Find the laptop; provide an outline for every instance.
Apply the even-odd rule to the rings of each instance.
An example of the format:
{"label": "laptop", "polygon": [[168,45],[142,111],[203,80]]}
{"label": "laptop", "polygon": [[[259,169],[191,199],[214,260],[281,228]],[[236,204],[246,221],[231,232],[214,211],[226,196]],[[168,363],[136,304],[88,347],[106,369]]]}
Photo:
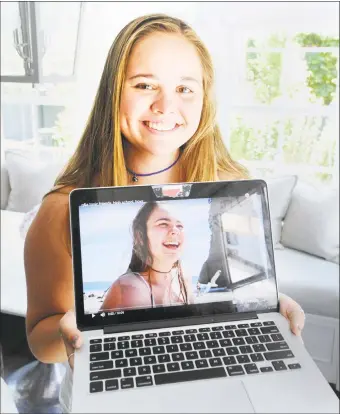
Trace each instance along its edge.
{"label": "laptop", "polygon": [[293,335],[285,318],[279,313],[278,286],[275,270],[266,182],[261,180],[77,189],[70,193],[70,214],[73,260],[76,319],[84,338],[84,345],[75,355],[72,406],[72,412],[148,413],[203,412],[212,413],[339,412],[339,401],[306,350],[300,338]]}

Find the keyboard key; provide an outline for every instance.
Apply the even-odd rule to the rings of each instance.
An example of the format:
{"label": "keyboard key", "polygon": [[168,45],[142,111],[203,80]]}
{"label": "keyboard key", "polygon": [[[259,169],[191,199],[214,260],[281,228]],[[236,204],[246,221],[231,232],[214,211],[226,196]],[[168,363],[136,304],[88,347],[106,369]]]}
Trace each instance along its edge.
{"label": "keyboard key", "polygon": [[156,345],[156,340],[155,338],[151,338],[149,339],[145,339],[144,342],[145,347],[153,346]]}
{"label": "keyboard key", "polygon": [[239,328],[248,328],[249,326],[249,324],[245,323],[247,324],[240,324],[236,326]]}
{"label": "keyboard key", "polygon": [[118,336],[118,341],[129,341],[130,339],[130,337],[128,336],[120,336],[119,338]]}
{"label": "keyboard key", "polygon": [[249,364],[245,364],[244,367],[245,371],[246,369],[247,374],[252,374],[257,373],[259,372],[257,367],[256,364],[251,363]]}
{"label": "keyboard key", "polygon": [[261,333],[259,329],[257,328],[252,328],[248,329],[248,334],[251,335],[260,335]]}
{"label": "keyboard key", "polygon": [[145,357],[144,358],[144,364],[150,365],[156,363],[157,361],[155,356],[147,356]]}
{"label": "keyboard key", "polygon": [[216,357],[225,356],[226,354],[224,349],[222,348],[216,348],[218,349],[213,349],[213,355]]}
{"label": "keyboard key", "polygon": [[92,372],[90,374],[90,381],[94,381],[107,379],[118,378],[122,376],[120,368],[115,370],[108,370],[104,371]]}
{"label": "keyboard key", "polygon": [[149,333],[145,335],[145,338],[153,338],[157,337],[157,333]]}
{"label": "keyboard key", "polygon": [[104,346],[104,351],[115,350],[116,346],[117,345],[113,342],[111,343],[105,343]]}
{"label": "keyboard key", "polygon": [[203,350],[199,351],[199,354],[201,358],[211,358],[212,356],[212,354],[210,350]]}
{"label": "keyboard key", "polygon": [[232,366],[227,366],[227,369],[229,376],[244,375],[245,373],[241,365],[230,365]]}
{"label": "keyboard key", "polygon": [[132,340],[136,340],[143,339],[144,337],[144,335],[142,334],[135,334],[137,335],[132,335]]}
{"label": "keyboard key", "polygon": [[200,333],[202,334],[197,334],[197,340],[200,341],[208,340],[209,338],[208,334],[206,333]]}
{"label": "keyboard key", "polygon": [[236,325],[226,325],[225,328],[225,330],[232,330],[236,329]]}
{"label": "keyboard key", "polygon": [[236,356],[238,363],[250,363],[250,360],[248,355],[238,355]]}
{"label": "keyboard key", "polygon": [[253,362],[257,362],[264,361],[264,359],[262,355],[263,354],[257,353],[253,354],[251,354],[250,357]]}
{"label": "keyboard key", "polygon": [[230,330],[228,331],[226,331],[222,332],[223,337],[226,338],[231,338],[235,337],[235,335],[234,331]]}
{"label": "keyboard key", "polygon": [[211,332],[210,335],[210,339],[218,339],[222,338],[222,334],[219,332]]}
{"label": "keyboard key", "polygon": [[165,345],[170,344],[170,339],[167,337],[159,337],[157,343],[158,341],[158,345]]}
{"label": "keyboard key", "polygon": [[123,358],[123,351],[115,351],[111,352],[111,359],[114,359]]}
{"label": "keyboard key", "polygon": [[185,355],[187,360],[198,359],[199,357],[198,358],[198,353],[195,351],[189,351],[191,352],[186,352]]}
{"label": "keyboard key", "polygon": [[253,352],[251,347],[250,345],[246,345],[244,346],[240,346],[239,348],[242,354],[252,353]]}
{"label": "keyboard key", "polygon": [[188,329],[184,332],[187,334],[190,334],[197,333],[197,329]]}
{"label": "keyboard key", "polygon": [[261,367],[260,370],[262,372],[272,372],[273,370],[273,368],[269,366],[265,366],[267,367]]}
{"label": "keyboard key", "polygon": [[134,387],[134,383],[133,378],[122,378],[121,381],[121,389],[133,388]]}
{"label": "keyboard key", "polygon": [[196,336],[194,334],[190,334],[188,335],[184,335],[184,341],[187,342],[192,342],[196,341]]}
{"label": "keyboard key", "polygon": [[165,366],[164,364],[156,364],[158,365],[153,365],[152,367],[153,373],[162,373],[166,371]]}
{"label": "keyboard key", "polygon": [[224,357],[223,360],[224,364],[227,365],[232,365],[237,363],[235,357],[233,356],[229,356],[231,357]]}
{"label": "keyboard key", "polygon": [[102,339],[100,338],[96,339],[92,339],[90,340],[90,344],[95,344],[103,342],[102,341]]}
{"label": "keyboard key", "polygon": [[182,363],[181,361],[181,366],[183,370],[189,370],[194,369],[194,363],[191,361],[183,361]]}
{"label": "keyboard key", "polygon": [[131,343],[131,347],[134,348],[138,348],[143,346],[143,341],[141,340],[132,340]]}
{"label": "keyboard key", "polygon": [[206,346],[209,348],[217,348],[219,347],[219,343],[215,340],[211,340],[206,342]]}
{"label": "keyboard key", "polygon": [[209,365],[207,361],[208,360],[202,359],[200,360],[196,360],[195,363],[196,367],[199,368],[207,368]]}
{"label": "keyboard key", "polygon": [[[180,350],[183,351],[190,351],[194,348],[192,348],[192,344],[190,343],[183,343],[181,344],[180,345]],[[204,343],[203,344],[204,346]]]}
{"label": "keyboard key", "polygon": [[267,343],[266,346],[268,350],[269,351],[280,350],[289,349],[289,347],[287,343],[285,342],[276,342],[272,343]]}
{"label": "keyboard key", "polygon": [[136,358],[131,358],[130,361],[130,366],[137,366],[142,365],[142,358],[138,357]]}
{"label": "keyboard key", "polygon": [[92,344],[94,345],[90,345],[90,352],[101,352],[102,350],[102,345],[100,344]]}
{"label": "keyboard key", "polygon": [[248,345],[249,344],[254,344],[258,343],[258,340],[256,336],[249,336],[245,338],[245,339]]}
{"label": "keyboard key", "polygon": [[93,371],[107,369],[113,368],[113,361],[99,361],[101,362],[96,362],[90,363],[90,371]]}
{"label": "keyboard key", "polygon": [[113,380],[109,380],[105,381],[105,390],[108,391],[117,390],[119,389],[118,380],[114,379]]}
{"label": "keyboard key", "polygon": [[275,322],[273,321],[264,321],[263,324],[264,326],[268,326],[275,325]]}
{"label": "keyboard key", "polygon": [[260,322],[254,322],[256,323],[251,323],[250,325],[251,327],[255,327],[262,326],[262,323]]}
{"label": "keyboard key", "polygon": [[246,329],[239,329],[235,330],[235,332],[236,336],[240,337],[244,336],[248,336],[248,333]]}
{"label": "keyboard key", "polygon": [[185,357],[182,353],[173,353],[172,356],[172,360],[175,361],[182,361],[186,358]]}
{"label": "keyboard key", "polygon": [[129,349],[125,351],[125,356],[129,358],[132,357],[136,357],[138,354],[137,349]]}
{"label": "keyboard key", "polygon": [[258,336],[258,338],[261,343],[263,343],[271,342],[271,339],[269,335],[262,335]]}
{"label": "keyboard key", "polygon": [[176,362],[171,362],[173,363],[168,363],[167,365],[167,369],[169,372],[178,371],[180,370],[180,365]]}
{"label": "keyboard key", "polygon": [[118,342],[117,348],[120,350],[129,348],[129,342],[127,341],[120,341],[122,342]]}
{"label": "keyboard key", "polygon": [[108,338],[104,338],[104,343],[111,342],[115,342],[116,341],[116,337],[106,337]]}
{"label": "keyboard key", "polygon": [[136,368],[132,367],[128,367],[130,368],[124,368],[123,370],[123,374],[125,377],[132,376],[136,375]]}
{"label": "keyboard key", "polygon": [[178,352],[179,350],[178,345],[168,345],[167,347],[166,345],[167,352],[171,353],[174,352]]}
{"label": "keyboard key", "polygon": [[235,346],[243,345],[245,344],[245,340],[242,338],[233,338],[232,341]]}
{"label": "keyboard key", "polygon": [[99,381],[95,382],[91,382],[90,385],[90,393],[102,392],[103,390],[103,383],[102,381]]}
{"label": "keyboard key", "polygon": [[136,386],[139,387],[149,386],[153,385],[153,381],[152,376],[148,375],[149,376],[136,377]]}
{"label": "keyboard key", "polygon": [[165,352],[165,350],[164,346],[156,346],[152,348],[153,354],[157,355],[162,354],[166,353]]}
{"label": "keyboard key", "polygon": [[158,357],[158,361],[159,363],[163,363],[170,362],[171,360],[170,355],[166,354],[162,355],[159,355]]}
{"label": "keyboard key", "polygon": [[239,351],[237,347],[228,347],[230,348],[226,348],[226,351],[228,355],[235,355],[239,354]]}
{"label": "keyboard key", "polygon": [[218,368],[213,368],[179,372],[162,374],[154,376],[155,382],[158,385],[173,383],[188,381],[214,378],[225,377],[226,375],[225,369],[222,367]]}
{"label": "keyboard key", "polygon": [[177,331],[173,331],[172,334],[173,336],[178,335],[183,335],[184,333],[184,331],[182,330],[175,330]]}
{"label": "keyboard key", "polygon": [[139,348],[139,355],[142,356],[147,356],[151,355],[151,348]]}
{"label": "keyboard key", "polygon": [[204,342],[196,342],[193,344],[193,348],[196,350],[198,350],[205,349],[206,347]]}
{"label": "keyboard key", "polygon": [[99,352],[101,353],[96,353],[90,354],[90,361],[94,361],[107,360],[109,359],[109,352]]}
{"label": "keyboard key", "polygon": [[222,361],[221,358],[213,358],[209,360],[209,363],[211,367],[221,366],[222,365]]}
{"label": "keyboard key", "polygon": [[298,363],[294,363],[292,364],[288,364],[288,367],[293,370],[296,369],[300,369],[301,367],[302,366]]}
{"label": "keyboard key", "polygon": [[206,332],[210,332],[210,328],[208,327],[204,327],[206,328],[199,328],[199,332],[201,333]]}
{"label": "keyboard key", "polygon": [[128,365],[128,360],[126,359],[119,359],[117,360],[116,360],[115,364],[116,368],[118,368],[127,367]]}
{"label": "keyboard key", "polygon": [[264,334],[275,333],[279,333],[279,331],[277,327],[275,326],[268,326],[264,327],[261,327],[260,329],[263,335]]}
{"label": "keyboard key", "polygon": [[172,334],[168,331],[164,331],[166,332],[161,332],[159,333],[159,337],[164,337],[169,336]]}
{"label": "keyboard key", "polygon": [[283,361],[273,361],[272,364],[275,370],[278,371],[287,370],[287,368]]}
{"label": "keyboard key", "polygon": [[171,338],[171,342],[174,344],[181,343],[183,342],[183,338],[180,336],[172,336]]}
{"label": "keyboard key", "polygon": [[283,341],[284,339],[282,335],[280,334],[271,334],[272,341]]}
{"label": "keyboard key", "polygon": [[253,348],[254,352],[258,353],[259,352],[265,352],[266,350],[265,346],[262,344],[255,344],[257,345],[253,345]]}
{"label": "keyboard key", "polygon": [[289,350],[287,351],[280,351],[270,352],[266,352],[263,354],[267,361],[268,360],[275,360],[289,358],[293,358],[294,356],[294,354]]}
{"label": "keyboard key", "polygon": [[139,366],[138,369],[138,373],[139,375],[143,375],[150,374],[151,372],[151,368],[148,366]]}
{"label": "keyboard key", "polygon": [[213,328],[212,326],[212,331],[222,331],[224,329],[223,326],[214,326]]}

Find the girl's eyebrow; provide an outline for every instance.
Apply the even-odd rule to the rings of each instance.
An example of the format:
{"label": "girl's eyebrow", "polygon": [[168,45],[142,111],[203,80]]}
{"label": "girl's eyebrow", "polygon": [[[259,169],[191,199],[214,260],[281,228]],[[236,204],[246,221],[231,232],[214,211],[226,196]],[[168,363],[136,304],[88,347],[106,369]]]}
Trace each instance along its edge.
{"label": "girl's eyebrow", "polygon": [[[140,77],[145,78],[153,79],[155,80],[159,80],[155,75],[151,74],[138,74],[133,76],[132,76],[127,80],[132,80]],[[200,85],[201,85],[201,82],[195,78],[193,77],[187,76],[185,76],[180,78],[181,81],[191,81],[195,82]]]}

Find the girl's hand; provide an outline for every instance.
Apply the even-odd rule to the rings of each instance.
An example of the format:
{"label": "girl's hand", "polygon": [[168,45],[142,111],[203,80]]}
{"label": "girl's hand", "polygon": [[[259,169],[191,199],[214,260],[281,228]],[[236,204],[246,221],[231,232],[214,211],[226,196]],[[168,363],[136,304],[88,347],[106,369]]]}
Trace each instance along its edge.
{"label": "girl's hand", "polygon": [[280,313],[289,321],[291,330],[295,335],[300,336],[305,323],[305,315],[303,310],[299,304],[287,295],[280,293],[279,296],[280,309]]}
{"label": "girl's hand", "polygon": [[64,341],[65,346],[68,358],[68,361],[71,368],[73,371],[74,361],[74,354],[75,350],[81,347],[83,343],[82,334],[77,328],[76,322],[76,318],[73,310],[69,310],[61,319],[59,325],[59,330],[60,334]]}

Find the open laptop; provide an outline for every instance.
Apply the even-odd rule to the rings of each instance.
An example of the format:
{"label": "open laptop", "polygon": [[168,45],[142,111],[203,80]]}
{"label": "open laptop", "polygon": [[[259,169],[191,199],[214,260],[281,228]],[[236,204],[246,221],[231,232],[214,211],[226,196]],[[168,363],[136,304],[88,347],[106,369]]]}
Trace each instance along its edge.
{"label": "open laptop", "polygon": [[[203,412],[285,412],[339,412],[339,401],[299,339],[292,334],[287,321],[279,313],[278,289],[275,271],[266,183],[261,180],[246,180],[237,182],[193,183],[166,185],[77,189],[70,194],[70,208],[77,326],[83,332],[84,346],[75,354],[72,412],[146,413]],[[153,283],[147,269],[161,264],[163,259],[172,263],[170,283],[157,274]],[[145,245],[148,253],[143,257]]]}

